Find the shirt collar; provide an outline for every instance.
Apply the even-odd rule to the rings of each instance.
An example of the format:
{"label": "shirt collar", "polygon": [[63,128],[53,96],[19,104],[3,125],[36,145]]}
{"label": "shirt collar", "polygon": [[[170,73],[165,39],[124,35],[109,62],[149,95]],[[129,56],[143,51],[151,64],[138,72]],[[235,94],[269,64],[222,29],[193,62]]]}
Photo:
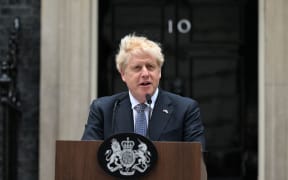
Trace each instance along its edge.
{"label": "shirt collar", "polygon": [[[158,96],[159,91],[158,88],[157,88],[155,92],[151,98],[152,102],[151,105],[151,109],[154,109],[154,107],[156,100]],[[139,103],[133,96],[129,90],[129,96],[131,104],[131,108],[133,109],[138,103],[139,105]],[[146,102],[144,103],[148,106],[150,105]]]}

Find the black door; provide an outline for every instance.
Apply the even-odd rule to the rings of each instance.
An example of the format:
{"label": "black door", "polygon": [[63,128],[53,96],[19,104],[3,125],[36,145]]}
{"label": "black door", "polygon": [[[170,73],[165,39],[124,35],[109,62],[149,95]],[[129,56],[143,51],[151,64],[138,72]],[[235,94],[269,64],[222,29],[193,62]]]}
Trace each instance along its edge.
{"label": "black door", "polygon": [[120,38],[130,33],[142,34],[153,40],[160,42],[163,48],[165,57],[165,62],[162,72],[160,88],[196,99],[200,104],[203,120],[206,128],[207,150],[206,162],[208,171],[209,179],[257,179],[257,134],[258,120],[257,113],[258,109],[257,98],[257,65],[257,0],[251,0],[168,0],[164,1],[146,0],[100,0],[99,7],[99,73],[98,96],[105,96],[127,89],[115,67],[115,56]]}

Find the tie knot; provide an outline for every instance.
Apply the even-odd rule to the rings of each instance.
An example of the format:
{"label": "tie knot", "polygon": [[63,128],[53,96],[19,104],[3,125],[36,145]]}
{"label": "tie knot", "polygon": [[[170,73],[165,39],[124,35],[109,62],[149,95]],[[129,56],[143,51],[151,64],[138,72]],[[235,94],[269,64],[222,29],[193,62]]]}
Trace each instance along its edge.
{"label": "tie knot", "polygon": [[142,103],[143,104],[139,104],[135,106],[135,109],[138,113],[143,112],[144,112],[146,107],[147,107],[147,105]]}

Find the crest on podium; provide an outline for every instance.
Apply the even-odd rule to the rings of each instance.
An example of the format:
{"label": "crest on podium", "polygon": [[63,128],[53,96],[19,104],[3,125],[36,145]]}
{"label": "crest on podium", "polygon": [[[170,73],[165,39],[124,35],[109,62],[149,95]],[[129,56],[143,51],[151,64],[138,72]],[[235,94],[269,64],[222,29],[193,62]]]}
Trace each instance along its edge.
{"label": "crest on podium", "polygon": [[98,153],[98,158],[100,165],[103,169],[105,171],[109,174],[113,176],[122,178],[129,177],[138,177],[143,176],[149,173],[154,166],[157,160],[157,151],[154,145],[150,140],[143,136],[138,134],[132,133],[119,133],[121,134],[116,134],[112,136],[103,142],[100,147]]}

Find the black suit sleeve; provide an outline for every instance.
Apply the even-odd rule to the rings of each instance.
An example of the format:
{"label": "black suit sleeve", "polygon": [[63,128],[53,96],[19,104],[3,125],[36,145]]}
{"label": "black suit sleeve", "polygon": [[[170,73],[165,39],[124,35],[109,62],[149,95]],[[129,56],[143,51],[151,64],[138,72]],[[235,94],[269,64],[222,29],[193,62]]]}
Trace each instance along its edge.
{"label": "black suit sleeve", "polygon": [[103,133],[104,126],[103,117],[104,115],[102,110],[101,109],[101,100],[94,100],[90,106],[90,111],[88,117],[87,123],[86,123],[84,132],[82,138],[82,140],[103,140],[104,136]]}
{"label": "black suit sleeve", "polygon": [[205,151],[205,146],[204,127],[201,118],[200,109],[197,102],[193,100],[192,101],[187,107],[187,109],[184,118],[185,118],[184,123],[184,141],[196,141],[201,143],[202,145],[202,151]]}

